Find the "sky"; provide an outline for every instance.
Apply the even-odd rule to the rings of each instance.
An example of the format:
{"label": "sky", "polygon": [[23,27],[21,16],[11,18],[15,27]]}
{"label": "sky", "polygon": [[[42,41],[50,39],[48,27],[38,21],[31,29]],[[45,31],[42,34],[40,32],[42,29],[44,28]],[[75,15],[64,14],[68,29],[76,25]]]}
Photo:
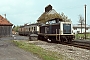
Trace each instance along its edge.
{"label": "sky", "polygon": [[86,23],[90,25],[90,17],[89,19],[90,15],[90,1],[88,0],[0,0],[0,16],[1,14],[4,18],[4,14],[6,14],[6,18],[14,25],[22,25],[26,23],[33,23],[37,22],[37,20],[41,14],[45,11],[45,7],[50,4],[53,6],[53,9],[57,10],[55,11],[61,14],[63,12],[67,17],[68,15],[69,20],[70,18],[73,24],[78,24],[79,19],[79,15],[82,15],[84,18],[84,7],[85,3],[87,5],[86,8],[86,13],[87,11],[86,16]]}

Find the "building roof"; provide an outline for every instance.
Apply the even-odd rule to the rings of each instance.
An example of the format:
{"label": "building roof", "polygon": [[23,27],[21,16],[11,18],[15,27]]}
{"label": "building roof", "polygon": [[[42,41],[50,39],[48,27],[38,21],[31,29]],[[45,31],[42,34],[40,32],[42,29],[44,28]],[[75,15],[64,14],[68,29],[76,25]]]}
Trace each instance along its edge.
{"label": "building roof", "polygon": [[0,15],[0,25],[8,26],[8,25],[10,26],[14,25],[11,23],[5,18]]}
{"label": "building roof", "polygon": [[[75,24],[74,23],[73,28],[81,28],[81,24]],[[86,25],[86,28],[90,28],[90,26],[88,25]],[[82,28],[85,28],[85,24],[84,25],[83,23]]]}
{"label": "building roof", "polygon": [[37,21],[39,22],[43,22],[43,23],[49,20],[56,18],[61,18],[61,16],[53,9],[48,12],[45,12],[42,14],[41,15],[38,19]]}
{"label": "building roof", "polygon": [[60,14],[58,13],[53,9],[52,8],[52,7],[49,3],[49,5],[45,7],[45,13],[44,11],[38,19],[37,22],[40,23],[45,23],[50,20],[58,18],[60,21],[64,21],[71,22],[71,20],[67,18],[68,17],[63,14],[65,13]]}

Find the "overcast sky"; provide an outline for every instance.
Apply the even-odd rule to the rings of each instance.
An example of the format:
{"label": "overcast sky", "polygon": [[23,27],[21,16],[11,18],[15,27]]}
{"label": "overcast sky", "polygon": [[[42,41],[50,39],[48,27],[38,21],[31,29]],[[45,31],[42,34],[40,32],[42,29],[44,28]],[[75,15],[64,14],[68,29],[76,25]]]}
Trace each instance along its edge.
{"label": "overcast sky", "polygon": [[3,17],[5,13],[6,14],[6,18],[12,23],[15,25],[22,25],[26,23],[31,23],[29,22],[33,23],[36,22],[38,18],[44,11],[45,5],[46,7],[49,3],[50,4],[54,7],[52,8],[55,9],[58,13],[62,13],[63,12],[66,16],[67,14],[68,18],[70,18],[73,23],[73,24],[77,24],[79,19],[79,16],[77,15],[82,15],[84,18],[84,6],[86,3],[87,7],[87,24],[89,24],[90,26],[90,17],[89,19],[90,15],[90,1],[88,0],[1,0],[0,3],[0,13]]}

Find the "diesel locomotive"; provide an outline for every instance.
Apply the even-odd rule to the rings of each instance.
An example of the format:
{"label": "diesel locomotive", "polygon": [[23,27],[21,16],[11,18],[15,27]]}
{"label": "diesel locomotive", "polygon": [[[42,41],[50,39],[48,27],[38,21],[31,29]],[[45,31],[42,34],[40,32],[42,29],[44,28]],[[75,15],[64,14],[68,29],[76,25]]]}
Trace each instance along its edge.
{"label": "diesel locomotive", "polygon": [[39,26],[40,30],[39,28],[38,39],[41,40],[46,40],[52,42],[58,41],[61,42],[70,42],[75,38],[73,33],[72,22],[68,21],[70,22],[66,22],[62,21],[61,20],[56,18],[57,19],[52,19],[46,22],[46,24],[43,24]]}

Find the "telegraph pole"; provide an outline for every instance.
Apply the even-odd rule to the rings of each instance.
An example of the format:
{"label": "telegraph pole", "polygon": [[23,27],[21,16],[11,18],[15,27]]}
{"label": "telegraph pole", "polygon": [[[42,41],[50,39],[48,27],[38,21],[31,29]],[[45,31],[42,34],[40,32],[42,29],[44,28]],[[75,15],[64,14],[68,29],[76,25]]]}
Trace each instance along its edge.
{"label": "telegraph pole", "polygon": [[85,5],[85,40],[86,38],[86,3]]}

